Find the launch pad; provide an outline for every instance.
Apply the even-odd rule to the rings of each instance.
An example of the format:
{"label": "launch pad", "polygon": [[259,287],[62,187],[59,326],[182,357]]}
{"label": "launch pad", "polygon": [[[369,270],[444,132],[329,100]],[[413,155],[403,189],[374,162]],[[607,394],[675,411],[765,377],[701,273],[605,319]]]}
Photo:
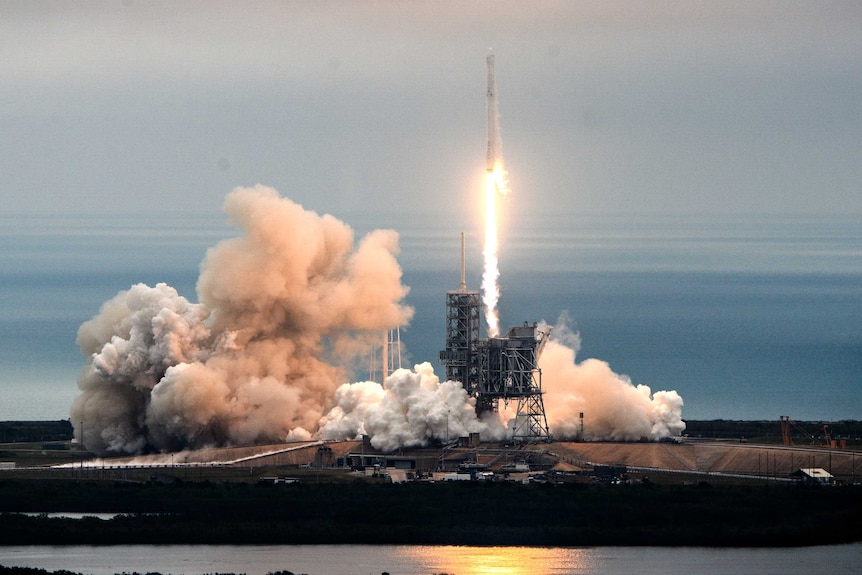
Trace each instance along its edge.
{"label": "launch pad", "polygon": [[462,264],[462,280],[460,289],[446,293],[447,321],[446,348],[440,352],[440,359],[445,368],[447,379],[461,382],[470,397],[475,398],[477,416],[481,417],[484,412],[497,412],[501,399],[506,405],[510,401],[518,402],[511,439],[518,441],[534,441],[549,440],[550,436],[542,398],[541,371],[538,366],[538,359],[551,331],[540,331],[535,323],[511,327],[504,337],[480,337],[482,303],[479,292],[465,289]]}

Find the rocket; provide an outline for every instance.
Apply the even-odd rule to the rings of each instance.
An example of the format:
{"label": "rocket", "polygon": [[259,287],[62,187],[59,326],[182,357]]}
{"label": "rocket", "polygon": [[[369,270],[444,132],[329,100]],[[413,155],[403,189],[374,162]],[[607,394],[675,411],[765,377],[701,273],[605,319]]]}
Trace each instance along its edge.
{"label": "rocket", "polygon": [[496,84],[494,72],[494,56],[490,48],[487,57],[487,91],[486,96],[487,118],[487,170],[489,173],[494,171],[496,162],[497,148],[497,113]]}

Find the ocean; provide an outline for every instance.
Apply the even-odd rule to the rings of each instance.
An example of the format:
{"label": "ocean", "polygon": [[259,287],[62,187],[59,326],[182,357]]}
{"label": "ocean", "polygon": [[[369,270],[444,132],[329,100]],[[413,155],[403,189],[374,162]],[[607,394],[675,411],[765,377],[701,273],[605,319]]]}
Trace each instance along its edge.
{"label": "ocean", "polygon": [[[500,256],[501,326],[544,320],[555,325],[563,316],[582,342],[576,359],[595,358],[608,362],[612,370],[654,390],[675,390],[684,398],[683,419],[775,419],[784,414],[798,420],[862,419],[862,215],[801,216],[797,215],[583,215],[574,218],[551,214],[514,218],[510,213],[502,227]],[[0,420],[65,419],[77,391],[76,378],[85,361],[75,343],[77,326],[97,313],[102,303],[136,283],[167,283],[195,302],[195,284],[206,249],[238,233],[221,213],[168,216],[125,214],[109,216],[0,216]],[[439,375],[438,355],[445,338],[445,291],[459,288],[460,233],[464,226],[439,218],[335,214],[354,228],[358,237],[379,226],[399,231],[404,285],[411,287],[406,302],[416,310],[411,324],[400,332],[407,364],[430,361]],[[469,288],[478,289],[481,271],[480,230],[467,230],[467,279]]]}

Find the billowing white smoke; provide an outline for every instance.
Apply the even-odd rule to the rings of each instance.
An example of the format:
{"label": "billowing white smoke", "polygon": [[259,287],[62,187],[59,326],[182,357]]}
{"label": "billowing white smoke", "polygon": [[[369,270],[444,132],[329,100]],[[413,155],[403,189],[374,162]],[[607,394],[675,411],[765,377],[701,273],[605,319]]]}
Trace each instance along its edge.
{"label": "billowing white smoke", "polygon": [[336,392],[334,408],[321,419],[319,436],[329,439],[352,439],[360,435],[369,435],[371,443],[377,449],[389,451],[402,447],[425,446],[432,440],[456,438],[479,432],[484,440],[503,439],[506,430],[495,417],[480,421],[476,416],[474,399],[469,398],[460,382],[448,381],[441,383],[428,362],[416,366],[412,372],[401,368],[388,377],[383,386],[374,382],[363,382],[342,385]]}
{"label": "billowing white smoke", "polygon": [[401,302],[407,293],[395,256],[398,250],[396,232],[375,230],[355,246],[351,228],[329,215],[320,216],[278,195],[274,190],[260,186],[232,191],[225,200],[224,211],[245,231],[243,236],[221,242],[207,253],[197,287],[200,304],[192,304],[167,285],[136,285],[104,304],[99,314],[79,327],[78,344],[89,360],[77,382],[82,392],[71,407],[71,419],[86,448],[96,453],[136,453],[148,449],[169,450],[210,445],[239,445],[310,437],[346,375],[341,367],[379,340],[381,331],[405,325],[413,311]]}
{"label": "billowing white smoke", "polygon": [[580,344],[579,337],[568,328],[567,318],[562,316],[539,360],[542,371],[545,409],[551,433],[559,439],[580,437],[580,413],[584,413],[584,440],[655,440],[679,435],[686,427],[681,418],[683,400],[676,391],[659,391],[652,394],[649,386],[632,384],[628,377],[614,373],[606,362],[596,359],[587,359],[579,363],[574,360]]}
{"label": "billowing white smoke", "polygon": [[[427,444],[434,439],[455,438],[477,431],[484,440],[502,440],[510,433],[514,423],[516,402],[512,400],[507,408],[501,404],[499,414],[486,413],[480,421],[476,416],[473,399],[468,397],[460,383],[448,381],[441,383],[428,363],[415,366],[415,371],[398,370],[388,378],[383,386],[373,381],[342,385],[336,392],[333,409],[321,419],[319,436],[328,439],[352,439],[360,435],[369,435],[373,446],[384,451]],[[686,425],[681,421],[682,398],[674,391],[661,391],[651,395],[650,389],[644,385],[635,386],[625,377],[613,373],[606,362],[590,359],[578,364],[574,359],[580,344],[578,336],[568,328],[568,318],[562,315],[540,359],[543,377],[544,403],[551,434],[558,439],[580,439],[580,413],[584,412],[585,440],[655,440],[679,435]]]}

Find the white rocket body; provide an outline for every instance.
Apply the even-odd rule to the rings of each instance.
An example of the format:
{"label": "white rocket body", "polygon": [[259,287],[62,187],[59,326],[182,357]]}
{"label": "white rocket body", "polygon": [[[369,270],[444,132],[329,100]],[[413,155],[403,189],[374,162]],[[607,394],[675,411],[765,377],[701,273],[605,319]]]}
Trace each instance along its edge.
{"label": "white rocket body", "polygon": [[487,58],[487,91],[486,95],[488,140],[487,143],[487,172],[493,172],[495,168],[497,153],[497,112],[496,87],[494,68],[494,55],[489,51]]}

